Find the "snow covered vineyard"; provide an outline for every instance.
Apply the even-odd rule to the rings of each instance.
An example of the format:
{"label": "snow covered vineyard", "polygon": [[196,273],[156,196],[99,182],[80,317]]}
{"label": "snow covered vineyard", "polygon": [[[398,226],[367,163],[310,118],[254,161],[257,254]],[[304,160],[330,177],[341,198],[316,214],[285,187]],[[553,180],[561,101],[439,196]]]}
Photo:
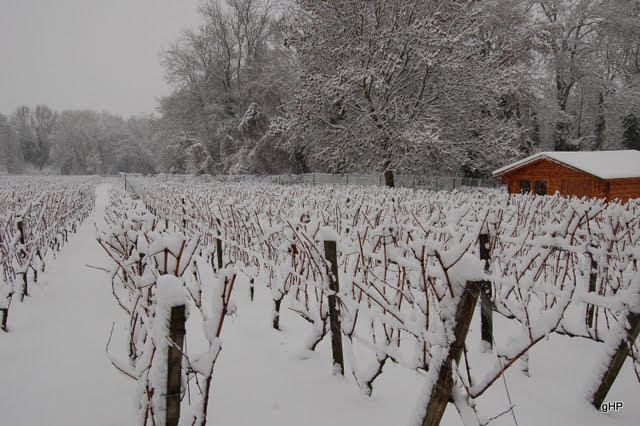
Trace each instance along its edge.
{"label": "snow covered vineyard", "polygon": [[1,177],[0,182],[0,266],[2,274],[0,278],[0,328],[6,332],[10,306],[14,295],[21,301],[28,295],[30,283],[37,284],[39,272],[44,272],[46,265],[55,254],[68,239],[70,233],[75,232],[78,224],[84,220],[93,208],[94,196],[94,184],[92,179],[59,178],[51,177]]}
{"label": "snow covered vineyard", "polygon": [[[174,182],[181,182],[198,180],[212,183],[265,184],[296,185],[310,185],[381,186],[385,185],[383,174],[339,174],[317,173],[308,173],[304,174],[262,175],[208,175],[160,174],[155,177],[167,183]],[[446,176],[394,174],[394,186],[398,188],[410,188],[437,191],[444,190],[460,190],[472,188],[500,188],[502,184],[499,179],[493,178],[487,179]],[[130,173],[122,173],[123,178],[130,183],[142,178],[140,174]]]}
{"label": "snow covered vineyard", "polygon": [[636,425],[640,416],[640,407],[633,403],[640,381],[637,339],[640,328],[640,201],[620,205],[586,200],[479,192],[433,192],[383,188],[177,182],[137,178],[127,193],[119,185],[88,179],[1,178],[0,187],[1,306],[7,320],[7,332],[0,332],[0,425],[174,425],[422,425]]}

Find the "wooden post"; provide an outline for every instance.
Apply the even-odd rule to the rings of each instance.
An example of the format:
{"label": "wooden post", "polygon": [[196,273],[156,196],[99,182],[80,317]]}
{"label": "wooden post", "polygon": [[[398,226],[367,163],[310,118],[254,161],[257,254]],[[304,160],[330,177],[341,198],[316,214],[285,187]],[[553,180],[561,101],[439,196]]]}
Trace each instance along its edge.
{"label": "wooden post", "polygon": [[[19,240],[21,247],[19,253],[20,258],[25,262],[27,255],[25,249],[25,245],[24,224],[22,216],[18,216],[16,223],[19,236]],[[20,272],[22,283],[22,291],[20,295],[20,301],[24,300],[24,297],[29,295],[28,292],[28,285],[27,272]]]}
{"label": "wooden post", "polygon": [[315,173],[312,173],[312,186],[315,186],[316,182],[315,175]]}
{"label": "wooden post", "polygon": [[[448,356],[439,369],[438,380],[434,383],[430,393],[431,396],[428,402],[426,414],[422,422],[422,426],[438,426],[444,414],[447,405],[451,397],[451,393],[453,388],[453,365],[458,365],[464,348],[466,338],[481,289],[482,282],[468,281],[456,309],[454,334],[455,339],[449,348]],[[431,368],[437,368],[436,365]]]}
{"label": "wooden post", "polygon": [[280,315],[280,309],[283,296],[281,294],[279,299],[274,299],[274,312],[272,324],[273,329],[280,331],[279,323]]}
{"label": "wooden post", "polygon": [[[481,281],[481,289],[482,291],[480,295],[481,303],[481,337],[485,348],[493,348],[493,312],[491,299],[492,293],[491,281],[486,281]],[[485,262],[485,271],[489,270],[490,253],[489,248],[489,234],[479,234],[480,259]]]}
{"label": "wooden post", "polygon": [[325,258],[330,263],[329,270],[330,289],[333,293],[328,296],[330,327],[332,338],[332,342],[333,364],[339,366],[341,375],[344,375],[344,365],[342,341],[341,323],[340,319],[339,308],[337,305],[337,294],[339,290],[337,251],[336,241],[325,240],[324,243]]}
{"label": "wooden post", "polygon": [[184,197],[181,198],[182,210],[182,229],[184,233],[186,229],[186,218],[185,201]]}
{"label": "wooden post", "polygon": [[[598,275],[597,276],[598,265],[594,257],[593,252],[589,255],[591,259],[590,264],[591,267],[589,285],[589,292],[593,294],[596,290],[596,286]],[[587,310],[586,315],[587,327],[592,329],[594,316],[595,306],[587,303]]]}
{"label": "wooden post", "polygon": [[614,355],[609,358],[607,367],[601,379],[597,390],[594,392],[591,403],[599,411],[610,389],[617,377],[630,351],[630,347],[635,341],[640,333],[640,314],[629,312],[626,320],[630,327],[627,331],[626,338],[621,339],[616,350]]}
{"label": "wooden post", "polygon": [[223,246],[222,245],[222,241],[220,238],[216,238],[216,254],[218,271],[220,271],[223,267],[222,250]]}
{"label": "wooden post", "polygon": [[0,310],[0,315],[2,315],[2,317],[0,321],[0,328],[2,331],[7,332],[8,330],[7,326],[8,318],[8,308],[3,308],[1,309]]}
{"label": "wooden post", "polygon": [[185,312],[185,305],[180,305],[171,308],[171,314],[169,330],[169,338],[176,346],[169,345],[168,354],[166,401],[166,426],[177,426],[180,418],[180,407],[182,387],[181,381],[182,375],[182,350],[184,342],[186,317]]}

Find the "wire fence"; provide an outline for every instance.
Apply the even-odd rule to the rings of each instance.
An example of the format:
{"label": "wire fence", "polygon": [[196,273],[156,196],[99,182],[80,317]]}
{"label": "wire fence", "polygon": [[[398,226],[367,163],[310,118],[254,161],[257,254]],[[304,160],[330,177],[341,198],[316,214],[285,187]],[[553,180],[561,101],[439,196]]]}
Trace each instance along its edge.
{"label": "wire fence", "polygon": [[[152,177],[167,182],[176,181],[185,182],[191,180],[236,183],[268,183],[286,185],[343,185],[366,186],[384,186],[384,176],[380,174],[336,174],[311,173],[307,174],[267,175],[194,175],[160,174]],[[438,191],[443,190],[450,190],[469,188],[502,188],[502,183],[497,179],[467,178],[463,177],[447,176],[409,175],[399,174],[394,176],[394,183],[396,187],[414,188]],[[128,180],[143,175],[129,174],[121,174]]]}

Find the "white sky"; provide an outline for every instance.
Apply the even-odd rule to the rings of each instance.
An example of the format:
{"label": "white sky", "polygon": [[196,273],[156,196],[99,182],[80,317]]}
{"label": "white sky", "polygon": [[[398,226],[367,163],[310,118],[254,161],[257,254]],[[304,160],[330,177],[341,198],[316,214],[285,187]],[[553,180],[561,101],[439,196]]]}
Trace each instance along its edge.
{"label": "white sky", "polygon": [[197,0],[0,0],[0,113],[9,114],[19,105],[47,104],[56,109],[89,109],[104,110],[123,115],[155,112],[156,98],[169,93],[159,61],[159,51],[177,38],[181,29],[197,26]]}

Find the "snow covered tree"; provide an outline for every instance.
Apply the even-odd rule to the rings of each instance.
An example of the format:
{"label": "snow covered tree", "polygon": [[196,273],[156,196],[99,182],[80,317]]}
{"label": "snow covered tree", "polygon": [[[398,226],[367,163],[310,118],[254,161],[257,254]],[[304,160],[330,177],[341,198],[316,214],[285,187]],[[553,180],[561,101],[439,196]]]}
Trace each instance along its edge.
{"label": "snow covered tree", "polygon": [[[283,46],[281,33],[276,23],[279,11],[277,0],[227,0],[223,2],[208,0],[200,4],[201,25],[195,30],[184,31],[179,39],[168,49],[162,53],[162,64],[166,72],[167,80],[175,88],[172,94],[162,99],[160,109],[163,119],[174,132],[185,133],[198,139],[207,150],[214,163],[226,172],[248,171],[251,163],[248,159],[269,126],[269,120],[280,115],[279,109],[287,87],[286,72],[281,72],[289,63],[288,53]],[[262,125],[239,132],[245,117],[251,116],[252,106],[260,105]]]}
{"label": "snow covered tree", "polygon": [[63,174],[84,174],[101,172],[100,168],[97,141],[97,131],[98,114],[91,111],[65,111],[60,114],[59,122],[53,135],[52,159],[55,166]]}
{"label": "snow covered tree", "polygon": [[211,156],[200,142],[195,141],[192,145],[187,148],[187,158],[186,171],[187,173],[199,175],[204,174],[214,174],[214,167],[213,160]]}
{"label": "snow covered tree", "polygon": [[[497,112],[498,100],[509,92],[514,69],[508,46],[499,46],[487,38],[478,37],[485,23],[483,3],[445,0],[426,2],[416,0],[370,1],[347,0],[331,1],[297,1],[299,12],[290,19],[288,44],[298,57],[300,85],[291,106],[293,139],[302,142],[315,158],[331,171],[372,171],[385,172],[386,184],[393,182],[392,170],[415,171],[415,158],[426,158],[434,151],[448,148],[453,156],[462,156],[472,144],[493,142],[485,130],[492,128],[488,121],[504,121]],[[507,145],[501,144],[498,151],[503,154],[517,132],[510,131],[503,135]],[[473,124],[467,125],[468,117],[474,117]]]}
{"label": "snow covered tree", "polygon": [[563,150],[617,148],[622,132],[621,120],[629,109],[638,104],[638,93],[633,88],[637,81],[637,55],[640,32],[636,24],[640,16],[640,6],[636,0],[625,0],[613,2],[599,2],[588,0],[548,0],[531,2],[529,17],[537,29],[537,36],[541,42],[536,48],[538,59],[534,64],[540,77],[538,116],[542,118],[541,126],[546,129],[547,148]]}
{"label": "snow covered tree", "polygon": [[16,138],[16,136],[12,129],[8,118],[0,113],[0,173],[19,173],[22,169],[22,159],[20,155],[20,150]]}
{"label": "snow covered tree", "polygon": [[100,174],[104,173],[115,174],[122,172],[132,172],[149,173],[155,170],[154,160],[146,148],[152,135],[134,127],[131,121],[126,121],[119,117],[106,113],[99,113],[92,111],[63,111],[60,115],[51,137],[52,141],[51,161],[54,167],[64,174]]}
{"label": "snow covered tree", "polygon": [[51,135],[57,120],[58,114],[46,105],[37,105],[30,115],[30,122],[35,138],[36,155],[33,160],[37,168],[41,171],[49,162],[49,158],[51,146]]}
{"label": "snow covered tree", "polygon": [[627,149],[640,150],[640,121],[637,116],[630,114],[624,118],[623,125],[624,129],[622,145]]}
{"label": "snow covered tree", "polygon": [[41,170],[49,163],[49,158],[51,146],[51,137],[57,118],[57,113],[45,105],[38,105],[33,110],[26,106],[21,106],[16,109],[11,118],[12,126],[17,136],[23,158],[28,163]]}
{"label": "snow covered tree", "polygon": [[14,132],[15,132],[22,156],[27,163],[34,164],[38,156],[35,138],[30,118],[31,114],[31,110],[26,106],[19,106],[14,112],[11,117],[11,124]]}

